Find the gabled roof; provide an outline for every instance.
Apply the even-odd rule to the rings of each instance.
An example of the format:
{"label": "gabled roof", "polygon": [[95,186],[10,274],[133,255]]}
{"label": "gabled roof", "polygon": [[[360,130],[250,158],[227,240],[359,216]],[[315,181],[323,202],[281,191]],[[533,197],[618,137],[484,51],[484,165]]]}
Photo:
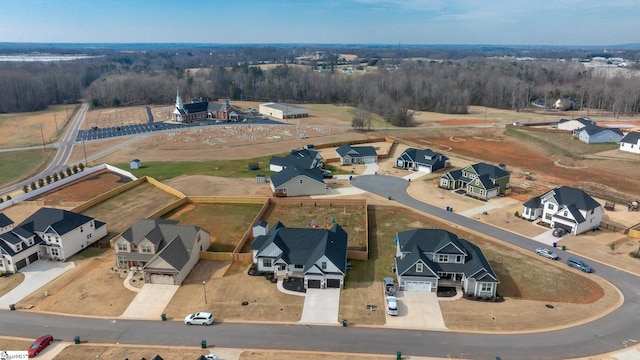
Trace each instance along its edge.
{"label": "gabled roof", "polygon": [[36,232],[54,231],[61,236],[93,220],[93,218],[66,210],[51,208],[41,208],[26,219],[18,226],[29,232],[35,233]]}
{"label": "gabled roof", "polygon": [[[190,257],[190,250],[187,250],[184,245],[185,245],[181,237],[177,236],[172,240],[170,240],[166,246],[156,254],[157,257],[162,259],[169,263],[172,267],[178,271],[189,261]],[[153,259],[152,259],[144,267],[151,266]],[[196,241],[192,241],[193,244]]]}
{"label": "gabled roof", "polygon": [[476,164],[470,165],[478,176],[487,175],[492,179],[496,179],[505,177],[511,175],[506,171],[497,166],[481,162]]}
{"label": "gabled roof", "polygon": [[401,253],[402,252],[411,252],[417,247],[422,252],[432,253],[435,252],[450,254],[457,254],[466,255],[464,249],[459,241],[459,238],[454,234],[445,230],[437,229],[414,229],[409,231],[399,232],[397,235]]}
{"label": "gabled roof", "polygon": [[189,103],[183,104],[183,109],[188,113],[192,113],[207,112],[208,110],[208,102],[204,101],[202,102]]}
{"label": "gabled roof", "polygon": [[621,139],[621,143],[626,143],[637,144],[640,139],[640,132],[629,132]]}
{"label": "gabled roof", "polygon": [[499,186],[493,183],[490,178],[488,174],[483,174],[478,177],[478,179],[481,183],[484,189],[489,190],[496,188],[500,187]]}
{"label": "gabled roof", "polygon": [[558,123],[558,124],[562,124],[566,122],[575,121],[580,123],[585,126],[590,125],[594,125],[594,123],[591,119],[582,117],[583,118],[571,119],[560,119]]}
{"label": "gabled roof", "polygon": [[336,149],[336,151],[340,157],[344,157],[348,155],[354,157],[377,156],[377,152],[373,146],[352,146],[348,144],[344,144]]}
{"label": "gabled roof", "polygon": [[160,218],[156,218],[154,219],[142,219],[137,221],[129,228],[123,232],[121,236],[126,240],[131,243],[135,243],[136,244],[140,241],[145,238],[149,239],[149,241],[156,243],[157,237],[163,235],[157,231],[152,234],[149,234],[153,231],[157,229],[160,224],[176,225],[180,222],[173,220],[168,220]]}
{"label": "gabled roof", "polygon": [[[439,267],[432,261],[422,252],[418,251],[413,251],[402,258],[396,257],[397,271],[400,276],[404,276],[408,275],[413,276],[424,276],[440,278],[438,271]],[[414,269],[414,265],[419,262],[420,262],[426,267],[426,271],[419,273],[415,271],[411,271]]]}
{"label": "gabled roof", "polygon": [[586,211],[600,207],[601,205],[590,196],[586,193],[583,190],[567,186],[562,186],[562,187],[553,189],[546,194],[552,193],[552,194],[556,201],[559,205],[568,207],[573,204],[578,209]]}
{"label": "gabled roof", "polygon": [[271,181],[276,188],[295,178],[299,176],[304,176],[324,184],[324,181],[321,170],[319,168],[307,169],[301,168],[297,166],[288,166],[283,170],[271,176]]}
{"label": "gabled roof", "polygon": [[277,165],[285,167],[292,166],[297,166],[309,169],[319,164],[313,162],[321,158],[318,152],[314,150],[303,149],[301,150],[292,150],[291,153],[284,157],[272,156],[270,161],[270,165]]}
{"label": "gabled roof", "polygon": [[14,223],[10,218],[3,213],[0,213],[0,227],[5,227],[10,225]]}
{"label": "gabled roof", "polygon": [[446,173],[441,176],[442,177],[450,177],[451,179],[456,181],[461,179],[462,177],[462,170],[460,169],[456,169],[458,170],[453,170]]}
{"label": "gabled roof", "polygon": [[257,257],[261,256],[262,251],[272,244],[276,245],[282,252],[280,258],[288,264],[304,265],[303,273],[317,271],[315,264],[318,260],[325,256],[344,274],[346,270],[346,257],[348,234],[336,223],[331,229],[309,228],[288,228],[279,222],[268,231],[266,235],[261,235],[256,238],[252,244],[251,249],[257,251]]}
{"label": "gabled roof", "polygon": [[407,148],[399,158],[400,158],[406,161],[410,161],[418,164],[431,165],[435,164],[440,161],[445,161],[449,158],[439,153],[435,152],[430,149],[421,150],[413,148]]}
{"label": "gabled roof", "polygon": [[[10,244],[15,245],[23,241],[12,231],[5,233],[0,235],[0,253],[9,255],[10,256],[15,256],[17,253],[8,245]],[[34,237],[34,241],[33,245],[29,246],[23,242],[23,246],[21,251],[25,251],[27,249],[40,244],[44,241],[38,236],[36,234]]]}
{"label": "gabled roof", "polygon": [[619,135],[623,135],[622,131],[618,128],[607,128],[596,125],[587,125],[583,127],[576,130],[578,132],[585,132],[590,136],[592,136],[605,131],[610,131]]}

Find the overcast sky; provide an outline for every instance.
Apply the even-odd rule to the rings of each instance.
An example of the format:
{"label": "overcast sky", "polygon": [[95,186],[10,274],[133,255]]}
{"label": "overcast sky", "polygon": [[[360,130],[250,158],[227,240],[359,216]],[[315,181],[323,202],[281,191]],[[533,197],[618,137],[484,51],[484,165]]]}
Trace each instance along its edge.
{"label": "overcast sky", "polygon": [[355,44],[468,44],[519,45],[610,45],[640,42],[640,2],[636,0],[344,0],[227,0],[0,0],[0,42],[8,42],[177,43],[328,43]]}

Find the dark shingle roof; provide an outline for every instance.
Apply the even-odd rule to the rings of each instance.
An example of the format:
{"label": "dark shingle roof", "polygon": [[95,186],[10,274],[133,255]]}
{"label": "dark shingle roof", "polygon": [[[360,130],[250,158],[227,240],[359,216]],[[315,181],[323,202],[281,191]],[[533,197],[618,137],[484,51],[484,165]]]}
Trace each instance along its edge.
{"label": "dark shingle roof", "polygon": [[377,152],[373,146],[352,146],[348,144],[344,144],[336,149],[336,152],[342,157],[349,155],[352,157],[357,156],[361,157],[370,156],[377,156]]}
{"label": "dark shingle roof", "polygon": [[5,227],[10,225],[14,223],[10,218],[3,213],[0,213],[0,227]]}
{"label": "dark shingle roof", "polygon": [[478,176],[487,175],[492,179],[496,179],[505,177],[510,175],[509,173],[497,166],[481,162],[476,164],[472,165],[471,166],[474,170]]}
{"label": "dark shingle roof", "polygon": [[21,223],[18,227],[21,227],[30,232],[45,232],[50,227],[59,235],[63,235],[72,230],[91,221],[93,219],[87,216],[61,209],[47,208],[41,208]]}
{"label": "dark shingle roof", "polygon": [[430,149],[421,150],[413,148],[408,148],[400,157],[401,159],[419,164],[429,165],[433,165],[439,162],[445,161],[449,158],[439,153],[435,152]]}
{"label": "dark shingle roof", "polygon": [[190,258],[189,251],[185,248],[184,243],[180,236],[176,236],[173,240],[170,240],[166,246],[156,255],[161,258],[178,271],[188,262]]}
{"label": "dark shingle roof", "polygon": [[635,144],[637,144],[640,139],[640,132],[630,132],[624,136],[621,140],[621,142]]}
{"label": "dark shingle roof", "polygon": [[324,184],[324,180],[320,168],[308,169],[301,168],[297,166],[288,166],[283,170],[271,176],[271,181],[276,188],[295,178],[299,176],[305,176]]}
{"label": "dark shingle roof", "polygon": [[586,126],[576,130],[579,132],[585,132],[590,136],[606,131],[610,131],[614,133],[619,135],[623,135],[622,131],[618,128],[608,128],[595,125],[586,125]]}
{"label": "dark shingle roof", "polygon": [[192,113],[207,112],[208,110],[208,102],[194,102],[196,103],[191,103],[183,104],[183,107],[186,112],[192,114]]}
{"label": "dark shingle roof", "polygon": [[587,211],[602,206],[590,196],[582,190],[574,188],[567,186],[561,186],[563,187],[553,189],[549,192],[555,193],[554,197],[559,205],[568,207],[571,205],[575,205],[576,208]]}

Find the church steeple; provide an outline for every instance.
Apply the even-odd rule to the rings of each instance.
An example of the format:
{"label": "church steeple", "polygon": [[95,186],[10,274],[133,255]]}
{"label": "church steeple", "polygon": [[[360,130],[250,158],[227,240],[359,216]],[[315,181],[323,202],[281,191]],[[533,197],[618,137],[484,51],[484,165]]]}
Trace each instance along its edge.
{"label": "church steeple", "polygon": [[175,103],[176,109],[182,110],[183,108],[183,103],[181,97],[179,93],[179,88],[177,88],[176,105]]}

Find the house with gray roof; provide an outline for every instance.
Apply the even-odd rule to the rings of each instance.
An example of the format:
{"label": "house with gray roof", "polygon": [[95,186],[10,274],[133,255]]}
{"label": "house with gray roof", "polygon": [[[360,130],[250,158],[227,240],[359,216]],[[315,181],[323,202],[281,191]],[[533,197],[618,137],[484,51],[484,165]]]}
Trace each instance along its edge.
{"label": "house with gray roof", "polygon": [[138,269],[143,271],[145,283],[158,284],[181,285],[184,280],[199,260],[200,252],[206,251],[209,245],[209,233],[197,226],[189,225],[179,225],[178,221],[156,218],[139,220],[121,234],[114,242],[116,262],[116,267],[124,269]]}
{"label": "house with gray roof", "polygon": [[617,128],[611,128],[603,127],[595,125],[587,125],[587,126],[577,129],[573,131],[573,136],[578,138],[581,141],[589,144],[594,143],[603,143],[620,142],[624,136],[621,130]]}
{"label": "house with gray roof", "polygon": [[439,229],[414,229],[397,233],[395,240],[397,246],[396,251],[395,268],[399,286],[405,291],[436,291],[438,287],[461,287],[464,293],[491,297],[495,296],[499,282],[495,273],[479,248],[473,244],[448,231]]}
{"label": "house with gray roof", "polygon": [[502,167],[484,163],[477,163],[466,167],[462,169],[448,172],[440,177],[439,187],[451,190],[464,189],[466,195],[480,199],[487,200],[496,196],[509,193],[510,189],[510,174],[505,170]]}
{"label": "house with gray roof", "polygon": [[562,130],[571,131],[591,125],[595,125],[595,122],[590,119],[585,117],[574,119],[560,119],[557,125],[557,129]]}
{"label": "house with gray roof", "polygon": [[342,165],[359,164],[376,163],[378,159],[376,149],[372,146],[352,146],[348,144],[343,144],[336,149],[336,152],[340,160],[340,164]]}
{"label": "house with gray roof", "polygon": [[640,154],[640,132],[628,132],[620,141],[620,150],[633,153]]}
{"label": "house with gray roof", "polygon": [[323,166],[322,157],[319,152],[312,149],[303,149],[299,150],[293,150],[287,155],[285,157],[273,156],[270,161],[270,171],[278,172],[289,166],[297,166],[303,169],[309,169],[320,168]]}
{"label": "house with gray roof", "polygon": [[583,190],[567,186],[563,186],[551,190],[544,194],[533,198],[523,204],[522,217],[529,220],[535,220],[539,218],[543,222],[547,224],[554,229],[559,227],[564,228],[568,232],[576,235],[595,228],[599,227],[603,214],[603,208],[599,203],[586,193]]}
{"label": "house with gray roof", "polygon": [[106,224],[84,215],[61,209],[42,207],[22,222],[15,226],[13,221],[4,214],[0,214],[0,272],[8,272],[13,273],[39,259],[44,257],[63,261],[107,235],[107,229]]}
{"label": "house with gray roof", "polygon": [[293,278],[304,278],[304,288],[342,288],[347,267],[347,248],[348,234],[336,223],[331,229],[313,228],[287,228],[282,222],[278,222],[269,229],[266,235],[261,235],[255,238],[251,246],[253,261],[259,272],[266,272],[273,273],[275,277],[280,279]]}
{"label": "house with gray roof", "polygon": [[431,173],[444,168],[448,166],[448,162],[449,158],[442,154],[435,152],[430,149],[421,150],[413,148],[408,148],[396,159],[395,166],[402,169],[408,169],[421,172]]}
{"label": "house with gray roof", "polygon": [[295,166],[287,166],[285,169],[271,176],[270,183],[271,188],[275,196],[280,197],[302,196],[319,195],[325,195],[327,190],[327,185],[325,184],[322,172],[319,168],[308,169]]}

